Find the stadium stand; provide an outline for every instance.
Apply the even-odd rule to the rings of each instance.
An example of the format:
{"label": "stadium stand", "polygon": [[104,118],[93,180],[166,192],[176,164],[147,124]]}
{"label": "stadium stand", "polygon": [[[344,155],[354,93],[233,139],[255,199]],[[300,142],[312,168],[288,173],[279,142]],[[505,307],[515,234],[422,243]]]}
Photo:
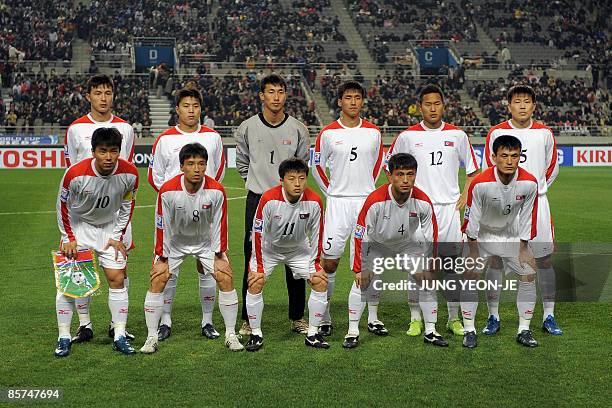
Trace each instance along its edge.
{"label": "stadium stand", "polygon": [[72,1],[62,0],[1,0],[0,5],[0,61],[9,61],[14,62],[26,60],[63,60],[68,61],[72,59],[72,43],[78,19],[76,13],[72,8]]}
{"label": "stadium stand", "polygon": [[[85,98],[87,77],[81,75],[73,76],[59,76],[52,73],[48,75],[36,75],[18,74],[10,91],[11,103],[5,108],[4,121],[0,123],[7,127],[7,133],[17,132],[26,133],[33,133],[35,127],[44,127],[50,129],[64,129],[77,118],[89,112],[89,105]],[[141,77],[122,76],[117,73],[113,78],[115,86],[115,96],[113,112],[133,124],[140,125],[135,127],[145,129],[145,134],[140,136],[147,136],[146,130],[150,125],[147,81]]]}

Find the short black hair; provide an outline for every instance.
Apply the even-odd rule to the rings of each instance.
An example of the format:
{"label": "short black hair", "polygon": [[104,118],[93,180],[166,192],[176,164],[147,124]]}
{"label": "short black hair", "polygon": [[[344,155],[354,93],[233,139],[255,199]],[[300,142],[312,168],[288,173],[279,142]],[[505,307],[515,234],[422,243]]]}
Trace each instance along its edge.
{"label": "short black hair", "polygon": [[180,103],[183,98],[192,97],[198,100],[201,106],[202,104],[202,100],[203,100],[202,96],[200,92],[197,88],[187,87],[186,87],[177,91],[175,98],[175,106],[179,106]]}
{"label": "short black hair", "polygon": [[388,161],[388,169],[391,174],[394,170],[399,169],[417,170],[418,164],[415,158],[411,154],[405,153],[397,153],[390,157]]}
{"label": "short black hair", "polygon": [[111,88],[114,93],[114,84],[110,76],[103,74],[97,74],[90,77],[87,84],[87,93],[91,93],[92,89],[101,86],[107,86]]}
{"label": "short black hair", "polygon": [[122,140],[122,136],[118,129],[113,127],[109,127],[107,128],[98,128],[93,132],[91,141],[92,151],[95,151],[96,148],[103,145],[111,147],[117,147],[121,150]]}
{"label": "short black hair", "polygon": [[283,179],[286,173],[291,172],[305,173],[307,176],[309,172],[308,164],[304,160],[294,157],[282,161],[279,166],[278,172],[281,179]]}
{"label": "short black hair", "polygon": [[442,89],[438,86],[434,84],[428,84],[421,88],[421,89],[419,93],[419,103],[422,104],[424,96],[428,94],[436,93],[439,94],[441,98],[443,103],[445,98]]}
{"label": "short black hair", "polygon": [[534,90],[531,86],[524,84],[520,84],[511,87],[507,93],[507,101],[510,102],[517,95],[526,94],[524,95],[529,95],[534,103],[536,102],[536,95]]}
{"label": "short black hair", "polygon": [[262,79],[260,83],[260,87],[259,91],[263,93],[265,89],[268,84],[273,85],[277,85],[281,86],[285,91],[286,89],[286,82],[280,75],[273,73],[269,75],[268,75],[263,78]]}
{"label": "short black hair", "polygon": [[361,93],[362,98],[365,98],[365,90],[364,88],[359,82],[355,81],[347,81],[342,84],[338,87],[337,96],[338,94],[338,99],[342,99],[345,92],[349,90],[353,91],[357,91]]}
{"label": "short black hair", "polygon": [[203,158],[207,163],[208,159],[208,153],[205,147],[199,143],[190,143],[192,144],[187,144],[182,147],[179,153],[179,160],[181,167],[187,159],[192,158],[199,157]]}
{"label": "short black hair", "polygon": [[522,150],[522,145],[519,139],[514,136],[510,135],[501,135],[494,140],[492,148],[495,155],[496,155],[500,148],[504,148],[510,150]]}

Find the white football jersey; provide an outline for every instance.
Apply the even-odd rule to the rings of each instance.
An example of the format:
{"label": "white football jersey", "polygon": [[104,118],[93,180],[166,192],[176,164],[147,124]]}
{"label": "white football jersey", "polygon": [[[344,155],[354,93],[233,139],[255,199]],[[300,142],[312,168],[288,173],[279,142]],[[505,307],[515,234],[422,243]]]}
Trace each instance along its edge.
{"label": "white football jersey", "polygon": [[392,155],[399,153],[408,153],[414,156],[418,164],[415,186],[425,192],[434,204],[447,204],[456,203],[460,196],[460,188],[458,184],[458,173],[461,162],[466,168],[466,175],[476,172],[479,168],[474,151],[466,133],[458,127],[443,122],[439,129],[430,129],[421,122],[401,132],[396,138],[389,149],[385,163],[385,168],[388,172],[387,162]]}
{"label": "white football jersey", "polygon": [[484,151],[483,169],[494,166],[491,156],[493,152],[493,143],[496,138],[502,135],[510,135],[514,136],[520,140],[522,146],[521,157],[519,165],[533,175],[538,181],[538,193],[541,195],[546,194],[548,188],[553,182],[557,176],[559,171],[559,164],[557,158],[556,142],[552,130],[541,123],[533,121],[529,127],[524,129],[514,128],[510,120],[508,120],[497,125],[491,128],[487,136]]}
{"label": "white football jersey", "polygon": [[148,170],[148,181],[155,190],[159,191],[163,183],[169,180],[181,172],[180,168],[179,153],[183,146],[192,143],[199,143],[207,150],[208,156],[207,166],[205,174],[219,182],[223,180],[225,169],[225,159],[221,137],[217,132],[202,125],[200,125],[199,129],[192,133],[183,132],[178,126],[168,129],[159,135],[153,146],[153,157]]}
{"label": "white football jersey", "polygon": [[417,254],[425,254],[437,244],[438,238],[438,228],[433,205],[427,195],[421,190],[415,187],[411,189],[410,197],[404,204],[400,205],[396,202],[392,194],[391,184],[384,184],[369,195],[360,212],[353,235],[355,249],[351,263],[353,272],[362,272],[362,243],[376,243],[388,249]]}
{"label": "white football jersey", "polygon": [[525,170],[519,167],[512,181],[507,185],[501,183],[495,166],[484,171],[473,180],[468,191],[467,203],[464,215],[464,221],[462,229],[470,239],[478,239],[480,235],[486,236],[485,240],[498,236],[506,238],[516,237],[526,241],[533,239],[537,233],[537,226],[538,184],[536,178]]}
{"label": "white football jersey", "polygon": [[122,119],[113,115],[109,121],[103,122],[98,122],[93,119],[90,113],[76,120],[69,126],[66,132],[65,139],[64,153],[66,161],[68,167],[85,159],[92,157],[92,152],[91,139],[94,131],[100,128],[113,127],[119,130],[122,136],[122,142],[120,156],[121,158],[130,162],[133,161],[135,137],[133,128],[129,123]]}
{"label": "white football jersey", "polygon": [[[365,197],[375,189],[375,184],[381,169],[383,154],[383,149],[381,133],[378,127],[361,118],[359,126],[351,128],[346,127],[338,120],[324,127],[317,137],[314,152],[314,160],[315,170],[313,174],[321,190],[328,196],[343,197]],[[325,171],[329,167],[329,178]]]}
{"label": "white football jersey", "polygon": [[96,170],[93,157],[82,161],[68,168],[63,176],[58,195],[56,208],[58,224],[62,237],[62,243],[76,240],[72,226],[76,223],[86,223],[93,226],[101,226],[114,221],[115,225],[111,239],[121,240],[133,213],[136,192],[138,188],[138,172],[134,165],[122,159],[119,160],[115,169],[111,175],[105,176],[100,175]]}
{"label": "white football jersey", "polygon": [[212,178],[206,175],[201,188],[194,194],[189,193],[185,188],[183,174],[179,174],[164,183],[158,193],[156,212],[155,254],[158,256],[171,257],[208,252],[227,252],[227,201],[223,186]]}
{"label": "white football jersey", "polygon": [[322,213],[322,202],[319,196],[307,187],[298,202],[293,204],[287,201],[282,186],[278,185],[266,191],[262,196],[259,202],[253,224],[252,237],[252,257],[256,258],[258,272],[264,273],[262,254],[262,248],[272,252],[285,253],[293,252],[298,248],[310,248],[311,259],[314,263],[317,270],[320,269],[319,262],[322,243],[323,218]]}

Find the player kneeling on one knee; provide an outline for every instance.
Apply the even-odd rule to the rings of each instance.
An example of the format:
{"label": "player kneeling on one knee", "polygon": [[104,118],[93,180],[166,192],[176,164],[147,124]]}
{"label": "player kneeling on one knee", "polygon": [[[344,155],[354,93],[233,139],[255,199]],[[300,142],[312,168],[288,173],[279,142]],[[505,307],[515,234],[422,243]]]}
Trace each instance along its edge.
{"label": "player kneeling on one knee", "polygon": [[[521,155],[521,142],[515,136],[503,135],[494,140],[492,159],[495,165],[478,175],[469,188],[467,205],[464,217],[463,230],[469,239],[470,253],[469,258],[476,260],[484,260],[494,257],[499,257],[508,270],[514,272],[518,277],[517,307],[519,315],[519,325],[516,340],[523,346],[534,347],[538,345],[529,328],[536,300],[536,289],[534,279],[535,261],[528,244],[537,234],[538,183],[534,176],[518,166]],[[476,338],[475,319],[478,302],[478,294],[474,286],[463,292],[461,304],[465,330],[463,346],[469,348],[477,347]],[[480,273],[472,274],[471,279],[480,277]],[[497,331],[500,325],[497,321]]]}
{"label": "player kneeling on one knee", "polygon": [[226,326],[225,345],[233,351],[238,351],[244,349],[235,333],[238,304],[237,294],[233,285],[233,274],[226,254],[227,248],[227,200],[223,186],[210,177],[205,175],[206,164],[208,157],[206,149],[198,143],[184,145],[179,154],[182,174],[177,175],[163,184],[158,194],[156,209],[155,260],[151,273],[149,290],[146,295],[144,308],[148,332],[146,343],[140,350],[144,353],[154,353],[158,346],[158,326],[163,311],[164,291],[171,275],[178,275],[183,260],[188,256],[194,256],[201,266],[201,274],[211,274],[219,285],[219,308]]}
{"label": "player kneeling on one knee", "polygon": [[318,332],[327,304],[327,276],[319,264],[321,248],[321,234],[323,229],[322,202],[319,196],[306,186],[308,174],[308,166],[302,159],[292,158],[282,162],[279,167],[280,185],[267,190],[262,196],[257,209],[253,224],[252,239],[252,255],[250,260],[246,301],[249,321],[252,333],[246,347],[247,351],[256,351],[263,346],[263,335],[261,326],[264,304],[262,290],[268,278],[276,266],[282,264],[290,267],[296,279],[306,279],[312,288],[308,302],[309,316],[309,325],[305,345],[317,348],[329,348],[329,345]]}
{"label": "player kneeling on one knee", "polygon": [[[402,254],[413,257],[417,260],[421,257],[435,255],[435,250],[438,239],[438,228],[432,203],[423,191],[414,186],[417,170],[417,162],[411,154],[399,153],[389,158],[390,182],[373,191],[367,198],[359,214],[354,232],[354,254],[351,260],[352,269],[355,273],[355,281],[349,295],[349,329],[342,346],[346,348],[358,347],[359,341],[359,321],[365,307],[366,299],[370,309],[378,304],[380,287],[375,286],[372,272],[376,261]],[[437,302],[435,291],[422,288],[419,292],[419,302],[425,316],[425,343],[444,347],[449,345],[435,329],[437,318]],[[381,321],[373,320],[371,313],[368,320],[368,331],[378,335],[389,334]],[[412,285],[416,286],[415,277],[421,283],[424,278],[422,270],[409,271]],[[382,273],[377,273],[375,280],[379,280]]]}

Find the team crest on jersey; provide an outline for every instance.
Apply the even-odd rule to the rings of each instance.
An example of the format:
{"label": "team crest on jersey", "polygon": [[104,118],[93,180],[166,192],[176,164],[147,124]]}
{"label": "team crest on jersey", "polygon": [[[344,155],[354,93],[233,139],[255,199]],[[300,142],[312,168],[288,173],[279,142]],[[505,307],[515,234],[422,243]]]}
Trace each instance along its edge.
{"label": "team crest on jersey", "polygon": [[445,147],[454,147],[454,142],[452,141],[445,141],[444,144]]}
{"label": "team crest on jersey", "polygon": [[256,232],[263,232],[263,221],[264,220],[255,218],[253,226],[253,230]]}
{"label": "team crest on jersey", "polygon": [[210,209],[212,205],[212,203],[206,203],[202,204],[202,209]]}
{"label": "team crest on jersey", "polygon": [[69,194],[69,190],[67,189],[62,187],[60,196],[60,200],[64,202],[65,202],[68,200]]}
{"label": "team crest on jersey", "polygon": [[314,155],[314,161],[315,165],[319,165],[320,163],[321,156],[320,152],[315,152]]}
{"label": "team crest on jersey", "polygon": [[525,199],[525,195],[517,195],[516,198],[517,201],[523,201]]}
{"label": "team crest on jersey", "polygon": [[282,139],[282,144],[285,145],[290,145],[292,144],[292,140],[288,139],[284,139],[283,141]]}
{"label": "team crest on jersey", "polygon": [[354,235],[356,239],[363,239],[365,229],[363,226],[359,225],[357,225],[355,229]]}
{"label": "team crest on jersey", "polygon": [[310,213],[300,213],[299,218],[302,219],[308,219],[310,215]]}
{"label": "team crest on jersey", "polygon": [[158,214],[156,217],[156,228],[161,229],[163,229],[163,216]]}
{"label": "team crest on jersey", "polygon": [[470,207],[468,206],[465,207],[464,218],[465,220],[469,220],[470,211]]}

